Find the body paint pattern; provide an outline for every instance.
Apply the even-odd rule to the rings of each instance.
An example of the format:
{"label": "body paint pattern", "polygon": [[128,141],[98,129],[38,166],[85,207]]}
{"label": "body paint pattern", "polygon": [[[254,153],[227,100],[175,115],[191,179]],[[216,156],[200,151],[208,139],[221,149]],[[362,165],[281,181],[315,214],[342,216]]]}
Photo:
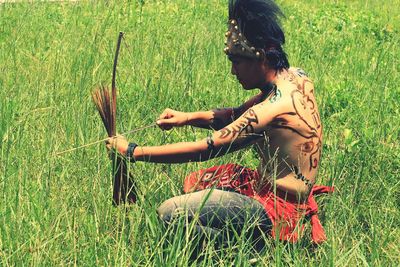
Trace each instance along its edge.
{"label": "body paint pattern", "polygon": [[294,72],[290,72],[283,78],[296,86],[298,88],[291,92],[292,105],[294,109],[294,112],[288,112],[277,115],[271,124],[271,128],[276,128],[287,129],[301,136],[307,140],[300,145],[299,149],[303,155],[308,156],[309,164],[309,171],[318,167],[321,155],[322,142],[321,138],[322,132],[322,126],[314,95],[314,88],[313,84],[305,75],[304,71],[296,71],[297,76],[303,79],[299,83]]}
{"label": "body paint pattern", "polygon": [[245,112],[239,120],[238,124],[231,126],[226,127],[220,130],[220,138],[224,139],[227,138],[236,138],[240,136],[243,136],[250,135],[254,134],[254,125],[257,125],[259,122],[257,115],[254,110],[251,108]]}
{"label": "body paint pattern", "polygon": [[297,167],[294,167],[295,178],[300,180],[303,181],[308,188],[310,190],[311,190],[314,184],[315,183],[313,183],[302,174]]}
{"label": "body paint pattern", "polygon": [[218,108],[214,110],[214,116],[211,121],[210,126],[212,129],[216,129],[218,130],[222,128],[229,123],[229,118],[232,122],[232,118],[234,117],[235,110],[232,108]]}
{"label": "body paint pattern", "polygon": [[270,98],[269,102],[271,103],[275,103],[276,101],[280,100],[282,96],[282,92],[277,88],[274,95]]}

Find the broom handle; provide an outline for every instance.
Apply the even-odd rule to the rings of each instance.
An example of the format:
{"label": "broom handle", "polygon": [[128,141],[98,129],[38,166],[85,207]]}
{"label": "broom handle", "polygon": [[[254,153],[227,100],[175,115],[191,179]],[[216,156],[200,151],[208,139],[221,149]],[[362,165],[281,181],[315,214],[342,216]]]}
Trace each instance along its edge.
{"label": "broom handle", "polygon": [[[112,167],[114,176],[113,189],[113,204],[116,205],[127,202],[132,203],[136,202],[136,191],[134,185],[134,181],[128,169],[126,159],[119,156],[117,158],[113,158],[112,163]],[[116,107],[117,103],[116,80],[116,72],[119,52],[122,38],[123,38],[123,32],[120,32],[118,38],[116,50],[114,60],[112,78],[112,88],[111,111],[111,119],[112,124],[111,131],[111,136],[116,136],[116,114],[117,110]]]}
{"label": "broom handle", "polygon": [[116,83],[116,72],[118,60],[119,52],[121,44],[121,41],[123,37],[123,32],[120,32],[118,38],[116,50],[114,60],[112,78],[112,110],[111,114],[113,117],[111,121],[113,122],[112,129],[112,136],[116,136],[116,113],[117,111],[116,106],[117,102]]}
{"label": "broom handle", "polygon": [[119,53],[120,48],[122,39],[124,34],[123,32],[120,32],[118,37],[116,51],[114,59],[113,71],[112,76],[112,90],[115,90],[116,86],[116,72],[118,59]]}

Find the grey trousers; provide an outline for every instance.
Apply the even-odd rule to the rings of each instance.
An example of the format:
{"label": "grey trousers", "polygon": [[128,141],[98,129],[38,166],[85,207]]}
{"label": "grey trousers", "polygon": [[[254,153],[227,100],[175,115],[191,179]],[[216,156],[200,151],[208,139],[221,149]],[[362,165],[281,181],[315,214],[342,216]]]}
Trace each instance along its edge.
{"label": "grey trousers", "polygon": [[243,235],[254,240],[259,239],[264,235],[267,235],[272,228],[272,224],[263,207],[259,202],[247,196],[234,192],[216,189],[205,189],[205,190],[174,197],[165,201],[157,210],[160,218],[167,224],[171,224],[175,219],[183,216],[186,222],[190,224],[194,222],[196,232],[200,234],[204,234],[209,238],[217,238],[235,233],[234,236]]}

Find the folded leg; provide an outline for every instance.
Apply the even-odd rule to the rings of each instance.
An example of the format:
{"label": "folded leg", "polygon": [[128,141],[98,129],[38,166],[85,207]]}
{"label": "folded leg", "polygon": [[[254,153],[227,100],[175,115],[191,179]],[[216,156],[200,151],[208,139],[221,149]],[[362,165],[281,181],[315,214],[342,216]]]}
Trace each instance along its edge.
{"label": "folded leg", "polygon": [[263,233],[266,234],[270,231],[272,224],[263,207],[259,202],[247,196],[234,192],[215,189],[206,189],[201,191],[174,197],[165,201],[157,210],[160,217],[165,223],[170,224],[178,217],[184,216],[189,224],[194,222],[196,231],[200,233],[213,238],[217,235],[221,234],[225,236],[235,232],[239,235],[243,234],[247,237],[252,237],[252,239],[260,238]]}

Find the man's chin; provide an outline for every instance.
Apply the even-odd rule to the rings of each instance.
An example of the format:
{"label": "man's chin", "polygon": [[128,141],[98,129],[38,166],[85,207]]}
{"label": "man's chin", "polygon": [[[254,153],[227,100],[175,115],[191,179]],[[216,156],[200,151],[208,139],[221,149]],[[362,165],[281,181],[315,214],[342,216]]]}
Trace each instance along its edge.
{"label": "man's chin", "polygon": [[246,90],[251,90],[255,88],[256,87],[250,86],[246,84],[241,83],[243,89]]}

